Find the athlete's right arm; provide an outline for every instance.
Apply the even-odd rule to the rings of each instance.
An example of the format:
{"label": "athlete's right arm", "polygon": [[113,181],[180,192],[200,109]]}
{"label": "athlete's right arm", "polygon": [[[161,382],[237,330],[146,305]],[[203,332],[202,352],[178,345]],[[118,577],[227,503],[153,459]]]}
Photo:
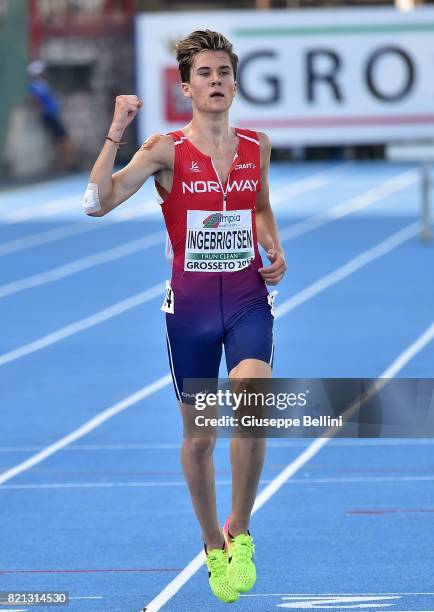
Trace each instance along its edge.
{"label": "athlete's right arm", "polygon": [[133,157],[127,166],[113,174],[113,168],[119,144],[114,143],[121,141],[125,129],[133,120],[141,107],[142,103],[137,96],[123,95],[116,98],[114,117],[106,140],[101,152],[92,169],[83,204],[86,214],[93,216],[103,216],[130,197],[141,187],[148,177],[161,170],[171,168],[173,164],[173,142],[170,136],[156,135],[150,137]]}

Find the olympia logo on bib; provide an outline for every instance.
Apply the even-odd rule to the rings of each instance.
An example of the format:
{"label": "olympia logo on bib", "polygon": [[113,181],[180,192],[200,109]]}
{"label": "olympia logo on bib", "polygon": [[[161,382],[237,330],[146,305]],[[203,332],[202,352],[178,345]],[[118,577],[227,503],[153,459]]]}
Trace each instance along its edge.
{"label": "olympia logo on bib", "polygon": [[213,272],[231,272],[240,270],[248,266],[254,258],[254,247],[252,227],[252,217],[251,210],[209,211],[187,210],[187,230],[184,271]]}

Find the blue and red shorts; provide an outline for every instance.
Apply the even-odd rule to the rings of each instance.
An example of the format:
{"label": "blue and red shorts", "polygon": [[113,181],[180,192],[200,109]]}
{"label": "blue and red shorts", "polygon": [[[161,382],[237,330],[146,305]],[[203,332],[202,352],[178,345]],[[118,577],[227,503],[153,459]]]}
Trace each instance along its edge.
{"label": "blue and red shorts", "polygon": [[238,272],[209,274],[175,271],[172,277],[172,284],[168,286],[165,303],[162,309],[166,311],[167,343],[168,355],[177,399],[185,403],[194,403],[194,398],[184,390],[184,379],[212,379],[217,381],[222,353],[224,347],[228,373],[243,360],[248,358],[261,360],[272,365],[274,355],[272,300],[259,273],[252,265]]}

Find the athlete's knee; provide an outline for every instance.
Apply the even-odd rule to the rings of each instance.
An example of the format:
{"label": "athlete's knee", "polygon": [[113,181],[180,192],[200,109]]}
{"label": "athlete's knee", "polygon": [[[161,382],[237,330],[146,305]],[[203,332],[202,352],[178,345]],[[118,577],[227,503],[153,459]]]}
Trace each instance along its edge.
{"label": "athlete's knee", "polygon": [[199,460],[209,455],[213,450],[215,446],[216,439],[216,435],[208,435],[210,436],[198,437],[188,437],[184,438],[184,448],[190,456]]}
{"label": "athlete's knee", "polygon": [[237,463],[239,459],[237,453],[241,453],[245,457],[259,454],[265,451],[266,443],[266,437],[234,437],[232,440],[232,446],[231,461],[233,463]]}
{"label": "athlete's knee", "polygon": [[[260,400],[264,393],[268,391],[270,380],[265,369],[262,372],[243,369],[242,361],[241,366],[237,371],[238,366],[231,371],[230,376],[230,388],[233,395],[240,398],[240,407],[249,406],[253,400],[253,406],[260,406]],[[265,364],[263,365],[269,367]]]}
{"label": "athlete's knee", "polygon": [[[237,372],[233,370],[230,374],[231,374],[230,383],[230,388],[232,393],[237,395],[241,394],[242,395],[247,393],[252,390],[251,379],[241,375],[241,374],[237,375]],[[235,375],[231,376],[233,371]]]}
{"label": "athlete's knee", "polygon": [[241,384],[245,384],[250,379],[262,379],[271,377],[271,368],[269,364],[259,359],[248,358],[242,360],[230,371],[229,375],[230,379],[241,379]]}

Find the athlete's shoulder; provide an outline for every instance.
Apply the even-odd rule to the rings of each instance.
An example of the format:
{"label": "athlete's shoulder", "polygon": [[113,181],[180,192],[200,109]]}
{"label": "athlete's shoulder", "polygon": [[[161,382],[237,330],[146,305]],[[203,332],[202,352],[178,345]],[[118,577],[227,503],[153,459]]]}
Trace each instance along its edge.
{"label": "athlete's shoulder", "polygon": [[144,141],[139,150],[142,151],[151,151],[157,148],[161,150],[170,149],[173,145],[173,138],[168,134],[164,134],[156,133],[151,135]]}
{"label": "athlete's shoulder", "polygon": [[257,133],[255,131],[243,128],[235,128],[235,133],[236,131],[237,136],[247,140],[254,144],[259,145],[260,144]]}
{"label": "athlete's shoulder", "polygon": [[156,133],[148,137],[144,142],[139,149],[138,154],[141,158],[143,154],[143,160],[152,160],[163,165],[163,167],[171,167],[173,164],[174,152],[174,143],[172,137],[168,135]]}
{"label": "athlete's shoulder", "polygon": [[259,143],[260,148],[261,164],[261,170],[267,170],[269,163],[270,163],[271,151],[272,146],[270,137],[266,133],[262,132],[256,132]]}
{"label": "athlete's shoulder", "polygon": [[271,140],[269,136],[264,132],[256,132],[260,145],[261,149],[266,150],[270,149],[271,151]]}
{"label": "athlete's shoulder", "polygon": [[247,139],[256,144],[264,151],[271,150],[271,139],[266,133],[247,129],[236,128],[237,135]]}

